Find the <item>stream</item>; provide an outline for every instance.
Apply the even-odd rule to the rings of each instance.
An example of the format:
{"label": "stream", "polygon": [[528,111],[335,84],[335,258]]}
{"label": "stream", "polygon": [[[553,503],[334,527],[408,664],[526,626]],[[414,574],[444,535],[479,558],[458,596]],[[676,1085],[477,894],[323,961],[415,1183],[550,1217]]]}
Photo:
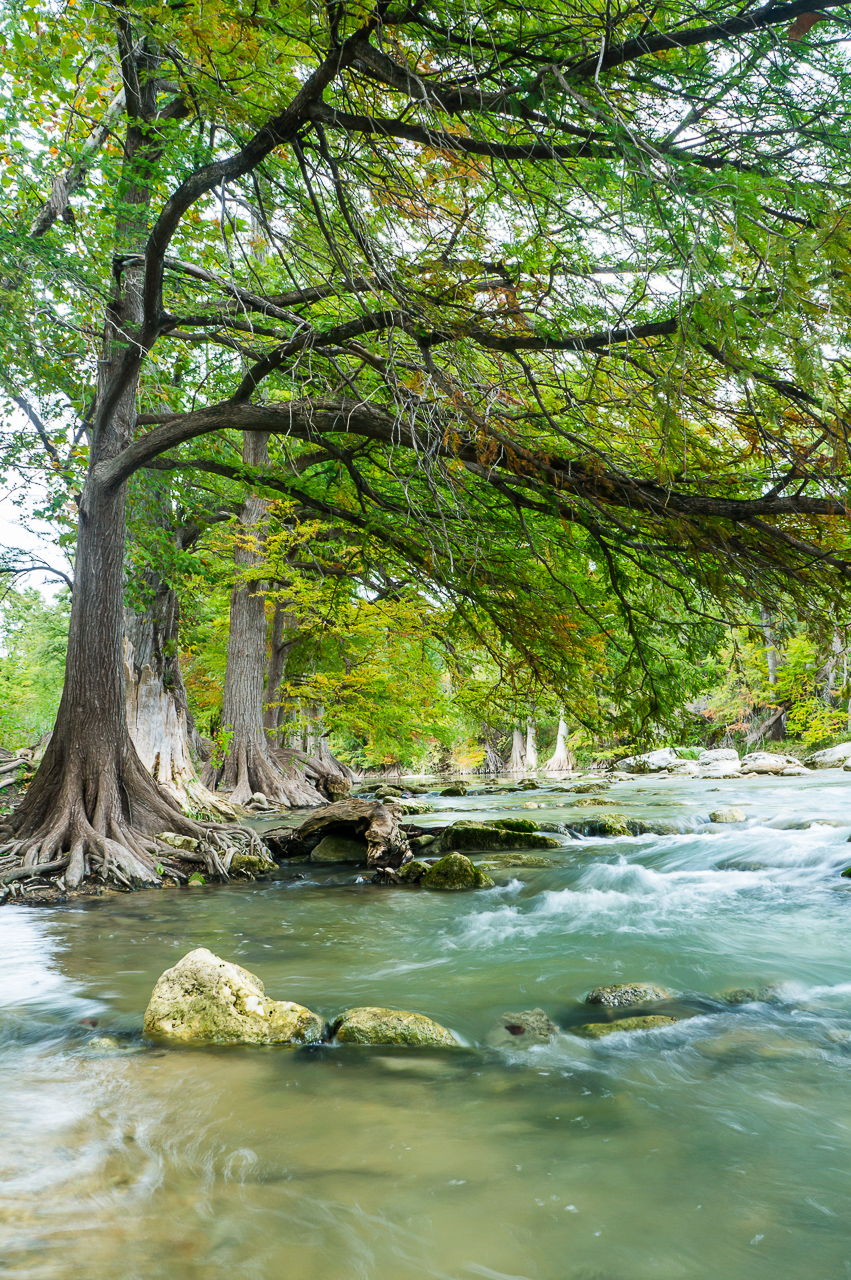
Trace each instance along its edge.
{"label": "stream", "polygon": [[[565,840],[549,867],[494,871],[494,889],[456,894],[356,882],[355,867],[283,866],[276,879],[191,890],[115,894],[37,909],[12,904],[0,910],[0,1273],[15,1280],[426,1280],[744,1280],[851,1277],[851,882],[838,874],[851,860],[851,774],[829,770],[798,778],[693,779],[640,777],[614,784],[601,811],[673,821],[682,831],[634,838]],[[452,1051],[354,1047],[161,1047],[141,1040],[142,1017],[155,980],[187,951],[201,945],[259,975],[271,997],[301,1002],[328,1018],[353,1005],[388,1005],[422,1012],[455,1031],[467,1047]],[[647,981],[677,993],[663,1009],[683,1019],[674,1026],[591,1041],[564,1031],[549,1044],[517,1051],[487,1047],[488,1033],[502,1013],[540,1007],[563,1029],[589,1020],[583,997],[595,985]],[[564,783],[535,792],[428,799],[439,811],[418,821],[424,826],[470,815],[564,822],[571,811]],[[710,809],[744,808],[747,826],[705,826]],[[722,991],[769,987],[768,999],[728,1005]],[[97,1047],[103,1035],[117,1036],[120,1048]]]}

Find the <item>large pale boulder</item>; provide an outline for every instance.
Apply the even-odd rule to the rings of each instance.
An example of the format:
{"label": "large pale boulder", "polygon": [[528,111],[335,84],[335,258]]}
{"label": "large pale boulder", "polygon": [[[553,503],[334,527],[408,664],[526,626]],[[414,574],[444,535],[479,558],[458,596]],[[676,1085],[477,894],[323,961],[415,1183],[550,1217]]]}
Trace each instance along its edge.
{"label": "large pale boulder", "polygon": [[844,742],[830,748],[813,753],[805,757],[803,763],[811,769],[832,768],[840,768],[845,767],[847,762],[851,759],[851,742]]}
{"label": "large pale boulder", "polygon": [[796,757],[779,753],[757,751],[750,753],[743,758],[741,764],[741,770],[743,774],[760,774],[794,776],[798,776],[809,772]]}
{"label": "large pale boulder", "polygon": [[459,1043],[450,1031],[423,1015],[406,1011],[374,1007],[349,1009],[336,1019],[331,1028],[332,1033],[341,1043],[368,1045],[408,1045],[422,1047],[457,1047]]}
{"label": "large pale boulder", "polygon": [[265,1044],[272,1043],[308,1044],[323,1040],[326,1025],[319,1016],[299,1004],[269,999],[259,978],[237,965],[226,961],[204,948],[198,948],[185,956],[172,968],[165,971],[157,982],[145,1014],[144,1031],[146,1036],[192,1042]]}
{"label": "large pale boulder", "polygon": [[738,752],[730,748],[704,749],[698,757],[697,763],[701,768],[714,767],[721,765],[727,767],[738,766],[740,762]]}
{"label": "large pale boulder", "polygon": [[618,762],[618,769],[631,774],[642,774],[658,772],[668,769],[679,764],[679,758],[675,750],[668,748],[664,748],[632,757]]}
{"label": "large pale boulder", "polygon": [[709,815],[710,822],[721,824],[739,823],[747,821],[747,814],[740,808],[735,807],[726,809],[712,811]]}

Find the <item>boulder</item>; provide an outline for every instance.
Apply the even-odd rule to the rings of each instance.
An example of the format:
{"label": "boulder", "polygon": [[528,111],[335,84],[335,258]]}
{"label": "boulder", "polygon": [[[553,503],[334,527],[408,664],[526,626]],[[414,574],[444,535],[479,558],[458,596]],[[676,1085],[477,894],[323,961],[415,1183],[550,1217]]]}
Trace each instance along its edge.
{"label": "boulder", "polygon": [[731,808],[727,809],[710,811],[709,818],[712,823],[737,823],[744,822],[748,819],[746,814],[741,808]]}
{"label": "boulder", "polygon": [[626,984],[611,984],[590,990],[584,1003],[609,1007],[618,1007],[632,1005],[641,1005],[671,998],[672,994],[669,990],[651,984],[630,983]]}
{"label": "boulder", "polygon": [[[610,814],[601,814],[582,823],[581,828],[583,834],[587,836],[600,836],[613,838],[633,835],[629,819],[623,813],[612,813]],[[577,829],[575,824],[571,824]]]}
{"label": "boulder", "polygon": [[779,753],[758,751],[750,753],[744,757],[741,763],[741,770],[743,774],[761,774],[795,776],[808,772],[795,757]]}
{"label": "boulder", "polygon": [[437,890],[462,890],[494,887],[494,883],[489,876],[462,854],[457,852],[451,852],[435,863],[423,877],[421,883],[426,888]]}
{"label": "boulder", "polygon": [[811,769],[832,768],[843,768],[847,761],[851,760],[851,742],[844,742],[832,747],[812,753],[804,758],[803,764]]}
{"label": "boulder", "polygon": [[250,879],[273,872],[277,869],[274,861],[268,855],[264,856],[253,852],[238,852],[233,855],[228,870],[230,874],[236,873]]}
{"label": "boulder", "polygon": [[618,761],[618,769],[631,774],[642,774],[658,772],[669,769],[679,763],[679,758],[675,750],[671,748],[664,748]]}
{"label": "boulder", "polygon": [[182,835],[172,832],[159,832],[155,838],[161,842],[164,843],[177,850],[192,851],[196,851],[199,846],[199,842],[196,838],[186,835]]}
{"label": "boulder", "polygon": [[327,835],[313,849],[310,854],[310,861],[328,863],[349,862],[361,864],[366,864],[368,850],[365,842],[339,835]]}
{"label": "boulder", "polygon": [[460,785],[452,785],[440,791],[439,794],[444,797],[464,797],[468,794],[466,786]]}
{"label": "boulder", "polygon": [[[449,851],[466,850],[484,852],[515,849],[536,849],[559,848],[561,843],[552,837],[533,831],[507,829],[500,825],[471,820],[459,820],[444,830],[441,839],[441,847]],[[536,825],[529,821],[528,826]]]}
{"label": "boulder", "polygon": [[187,1042],[267,1044],[274,1043],[307,1044],[321,1041],[326,1033],[324,1020],[300,1004],[269,999],[259,978],[237,965],[223,960],[203,947],[185,955],[173,968],[164,971],[156,985],[144,1017],[144,1034],[150,1037],[161,1037]]}
{"label": "boulder", "polygon": [[702,750],[698,757],[697,762],[701,768],[714,767],[720,764],[729,765],[735,763],[738,767],[739,761],[739,756],[736,750],[729,748],[719,748]]}
{"label": "boulder", "polygon": [[672,1017],[655,1015],[634,1017],[603,1023],[591,1023],[569,1028],[572,1034],[591,1039],[600,1039],[615,1033],[642,1031],[657,1029],[677,1024],[678,1019]]}
{"label": "boulder", "polygon": [[535,1045],[548,1043],[559,1030],[542,1009],[537,1008],[516,1013],[505,1012],[486,1038],[487,1043],[493,1048],[524,1049]]}
{"label": "boulder", "polygon": [[417,852],[422,850],[436,843],[437,839],[436,835],[426,833],[409,839],[409,844],[412,851]]}
{"label": "boulder", "polygon": [[751,1003],[763,1003],[776,1002],[779,995],[779,988],[775,983],[764,986],[726,989],[722,994],[720,998],[727,1003],[733,1005],[741,1005]]}
{"label": "boulder", "polygon": [[700,769],[696,761],[690,760],[685,760],[672,767],[669,771],[673,776],[688,776],[697,777],[700,773]]}
{"label": "boulder", "polygon": [[348,1009],[332,1023],[331,1032],[340,1043],[367,1045],[408,1045],[422,1047],[458,1047],[459,1042],[450,1031],[423,1015],[406,1011],[372,1007]]}
{"label": "boulder", "polygon": [[573,794],[586,794],[605,793],[610,789],[611,783],[607,781],[594,781],[577,784],[566,789]]}
{"label": "boulder", "polygon": [[539,830],[538,824],[530,819],[510,818],[490,821],[484,823],[485,826],[499,830],[515,832],[533,833]]}
{"label": "boulder", "polygon": [[414,859],[400,867],[396,873],[399,882],[404,883],[419,883],[422,878],[431,868],[431,864]]}

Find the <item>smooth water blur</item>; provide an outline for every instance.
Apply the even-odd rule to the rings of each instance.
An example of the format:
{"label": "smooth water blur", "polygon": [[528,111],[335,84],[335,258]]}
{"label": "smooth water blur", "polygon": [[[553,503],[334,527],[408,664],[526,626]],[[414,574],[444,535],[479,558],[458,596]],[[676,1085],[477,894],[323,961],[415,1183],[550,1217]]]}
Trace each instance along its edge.
{"label": "smooth water blur", "polygon": [[[716,781],[634,779],[611,788],[604,811],[675,820],[683,830],[667,836],[565,842],[550,868],[497,872],[494,890],[456,894],[355,884],[355,870],[291,867],[277,881],[202,890],[114,895],[61,908],[5,907],[0,915],[0,1272],[18,1280],[84,1276],[97,1280],[344,1280],[469,1280],[658,1280],[850,1276],[851,882],[838,874],[851,860],[851,776],[831,770],[800,779]],[[301,1001],[329,1018],[352,1004],[383,1004],[422,1011],[454,1029],[469,1047],[453,1052],[354,1048],[153,1048],[141,1040],[142,1014],[158,974],[199,945],[258,973],[271,996]],[[590,1042],[565,1033],[548,1046],[511,1054],[482,1047],[499,1014],[541,1006],[561,1027],[587,1020],[580,1002],[592,985],[629,980],[653,981],[679,993],[668,1009],[685,1016],[676,1027]],[[595,813],[563,807],[571,797],[557,786],[546,791],[441,801],[447,815],[512,813],[552,822]],[[731,1007],[716,999],[725,988],[780,984],[775,1001]],[[749,813],[747,828],[697,824],[710,810],[735,805]],[[121,1049],[99,1049],[91,1038],[117,1034]]]}

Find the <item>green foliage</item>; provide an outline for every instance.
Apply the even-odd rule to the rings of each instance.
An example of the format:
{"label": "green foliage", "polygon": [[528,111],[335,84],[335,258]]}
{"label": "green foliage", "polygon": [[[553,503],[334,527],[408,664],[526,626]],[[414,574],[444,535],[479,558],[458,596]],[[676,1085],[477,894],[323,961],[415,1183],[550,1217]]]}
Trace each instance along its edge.
{"label": "green foliage", "polygon": [[70,608],[70,594],[63,590],[51,600],[46,600],[37,590],[10,591],[0,603],[0,745],[12,749],[30,746],[45,733],[52,729],[62,690]]}

